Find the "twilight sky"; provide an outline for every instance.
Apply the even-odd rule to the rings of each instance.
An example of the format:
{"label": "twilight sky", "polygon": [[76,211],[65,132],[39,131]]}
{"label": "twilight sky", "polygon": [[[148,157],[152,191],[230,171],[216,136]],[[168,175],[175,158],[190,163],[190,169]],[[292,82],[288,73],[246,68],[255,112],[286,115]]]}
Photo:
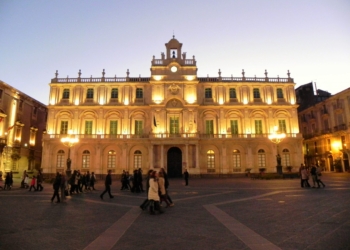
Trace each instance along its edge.
{"label": "twilight sky", "polygon": [[217,76],[220,68],[223,77],[235,76],[240,77],[243,68],[247,77],[264,77],[265,68],[269,77],[286,77],[289,69],[297,87],[312,81],[316,82],[318,88],[328,91],[334,94],[350,87],[350,0],[342,0],[192,0],[165,1],[161,0],[121,0],[117,1],[97,0],[0,0],[0,79],[10,85],[43,103],[48,105],[49,95],[49,84],[57,69],[60,77],[78,77],[78,70],[82,71],[82,77],[102,77],[101,71],[105,69],[107,77],[125,77],[128,68],[132,77],[149,77],[152,57],[161,58],[161,52],[166,52],[165,45],[174,35],[183,44],[182,51],[187,53],[187,58],[196,57],[199,77]]}

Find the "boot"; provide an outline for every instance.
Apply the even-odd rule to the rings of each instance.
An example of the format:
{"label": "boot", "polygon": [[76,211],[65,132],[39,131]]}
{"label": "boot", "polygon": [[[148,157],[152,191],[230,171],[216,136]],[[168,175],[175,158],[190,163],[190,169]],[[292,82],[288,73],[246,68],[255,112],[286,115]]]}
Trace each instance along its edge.
{"label": "boot", "polygon": [[165,212],[163,211],[161,205],[160,207],[160,202],[159,201],[155,201],[154,204],[155,204],[154,207],[155,205],[155,210],[156,210],[161,214]]}
{"label": "boot", "polygon": [[149,210],[150,214],[153,215],[155,214],[154,201],[152,200],[150,201]]}

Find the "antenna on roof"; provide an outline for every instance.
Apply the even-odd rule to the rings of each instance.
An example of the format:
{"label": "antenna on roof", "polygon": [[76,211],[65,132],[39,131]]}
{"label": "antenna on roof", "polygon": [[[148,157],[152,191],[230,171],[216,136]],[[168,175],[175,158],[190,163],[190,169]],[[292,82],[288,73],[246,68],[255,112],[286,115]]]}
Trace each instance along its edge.
{"label": "antenna on roof", "polygon": [[173,29],[173,40],[175,38],[174,31]]}

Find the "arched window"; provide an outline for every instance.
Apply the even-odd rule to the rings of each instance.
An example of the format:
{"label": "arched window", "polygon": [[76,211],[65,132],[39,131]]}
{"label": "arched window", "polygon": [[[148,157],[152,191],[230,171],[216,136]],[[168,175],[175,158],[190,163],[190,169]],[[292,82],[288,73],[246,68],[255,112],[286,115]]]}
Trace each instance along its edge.
{"label": "arched window", "polygon": [[266,168],[266,158],[265,151],[263,149],[259,149],[258,154],[258,168]]}
{"label": "arched window", "polygon": [[136,150],[134,153],[134,169],[138,169],[142,167],[142,154],[140,150]]}
{"label": "arched window", "polygon": [[233,172],[241,172],[241,160],[240,151],[236,149],[234,149],[232,155],[232,160]]}
{"label": "arched window", "polygon": [[282,154],[282,166],[291,166],[290,159],[290,153],[288,149],[283,149]]}
{"label": "arched window", "polygon": [[108,153],[107,169],[108,168],[115,168],[116,164],[116,152],[114,150],[110,150]]}
{"label": "arched window", "polygon": [[208,172],[215,172],[215,155],[213,150],[208,150],[207,153],[207,166]]}
{"label": "arched window", "polygon": [[83,152],[82,159],[82,168],[90,168],[90,152],[88,150],[84,150]]}
{"label": "arched window", "polygon": [[63,150],[59,150],[57,153],[57,163],[56,167],[59,168],[64,168],[65,164],[65,157],[64,159],[65,152]]}

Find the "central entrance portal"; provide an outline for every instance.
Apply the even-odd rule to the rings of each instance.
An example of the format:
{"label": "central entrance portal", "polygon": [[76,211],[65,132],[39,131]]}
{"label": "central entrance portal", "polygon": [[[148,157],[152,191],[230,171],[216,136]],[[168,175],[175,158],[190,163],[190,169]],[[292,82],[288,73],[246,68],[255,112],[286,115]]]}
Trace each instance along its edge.
{"label": "central entrance portal", "polygon": [[176,147],[173,147],[169,149],[167,153],[167,168],[168,176],[172,178],[177,178],[182,176],[182,153],[180,149]]}

